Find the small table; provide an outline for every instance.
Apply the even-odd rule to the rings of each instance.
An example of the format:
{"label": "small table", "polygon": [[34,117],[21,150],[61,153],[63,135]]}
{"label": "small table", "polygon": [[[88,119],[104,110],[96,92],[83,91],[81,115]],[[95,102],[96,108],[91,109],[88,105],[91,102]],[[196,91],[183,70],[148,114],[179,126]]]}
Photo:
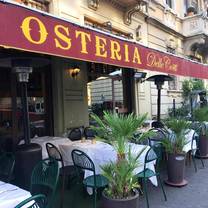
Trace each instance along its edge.
{"label": "small table", "polygon": [[187,153],[193,149],[191,148],[196,149],[197,147],[197,145],[195,140],[194,140],[192,145],[192,140],[194,136],[198,136],[195,131],[196,130],[190,129],[189,129],[187,134],[185,135],[187,143],[183,148],[183,151]]}
{"label": "small table", "polygon": [[63,137],[57,137],[45,136],[43,137],[39,137],[31,139],[32,144],[33,143],[36,143],[40,145],[42,148],[42,158],[44,159],[48,158],[48,154],[46,148],[46,143],[49,143],[47,142],[54,144],[57,148],[59,144],[70,144],[71,142],[71,140],[67,138]]}
{"label": "small table", "polygon": [[[93,162],[95,166],[96,175],[97,174],[101,174],[102,172],[101,166],[106,164],[110,162],[111,161],[115,162],[117,158],[117,154],[112,145],[99,141],[97,141],[94,145],[91,141],[87,140],[84,142],[80,141],[75,141],[68,144],[59,144],[59,148],[63,158],[65,165],[72,165],[73,163],[71,156],[71,154],[72,150],[77,149],[78,149],[84,152],[90,157]],[[136,169],[135,171],[135,175],[138,173],[142,172],[144,169],[145,156],[150,147],[145,145],[141,145],[130,143],[126,146],[130,146],[133,154],[137,155],[144,147],[145,149],[140,156],[139,161],[139,165]],[[155,171],[154,162],[153,160],[152,162],[148,163],[148,168],[154,171]],[[153,177],[149,179],[156,187],[157,185],[157,177]],[[92,171],[85,171],[85,173],[84,177],[88,177],[88,176],[92,175]]]}
{"label": "small table", "polygon": [[31,197],[31,193],[18,187],[14,185],[0,181],[0,208],[13,208],[21,202],[30,197]]}

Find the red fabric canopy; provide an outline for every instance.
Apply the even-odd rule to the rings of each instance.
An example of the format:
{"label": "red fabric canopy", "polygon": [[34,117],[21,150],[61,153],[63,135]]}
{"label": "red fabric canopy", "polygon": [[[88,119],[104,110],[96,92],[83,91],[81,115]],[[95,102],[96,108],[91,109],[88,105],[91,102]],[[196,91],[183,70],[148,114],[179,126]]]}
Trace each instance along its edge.
{"label": "red fabric canopy", "polygon": [[171,74],[187,76],[206,79],[208,78],[208,69],[207,65],[200,64],[186,59],[148,48],[140,44],[125,40],[94,30],[83,27],[61,19],[14,4],[0,1],[0,46],[41,53],[87,61],[102,63],[141,70],[143,69]]}

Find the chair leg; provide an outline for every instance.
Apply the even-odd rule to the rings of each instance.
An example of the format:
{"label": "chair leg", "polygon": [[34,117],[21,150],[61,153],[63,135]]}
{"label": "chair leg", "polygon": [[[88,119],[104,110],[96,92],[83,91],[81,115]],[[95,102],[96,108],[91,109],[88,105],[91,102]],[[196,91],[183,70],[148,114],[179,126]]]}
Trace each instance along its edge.
{"label": "chair leg", "polygon": [[202,165],[203,169],[205,167],[204,162],[202,158],[200,158]]}
{"label": "chair leg", "polygon": [[[205,167],[203,159],[200,157],[200,158],[203,168]],[[199,157],[201,154],[199,149],[198,148]]]}
{"label": "chair leg", "polygon": [[63,208],[64,200],[65,184],[65,173],[63,173],[62,181],[62,185],[61,198],[60,207]]}
{"label": "chair leg", "polygon": [[167,201],[166,193],[165,192],[161,179],[160,175],[158,175],[159,182],[161,186],[164,197],[165,201]]}
{"label": "chair leg", "polygon": [[194,154],[191,154],[194,166],[195,170],[195,172],[197,172],[197,168]]}
{"label": "chair leg", "polygon": [[96,208],[97,196],[97,189],[95,188],[93,188],[94,199],[93,202],[93,208]]}
{"label": "chair leg", "polygon": [[149,203],[147,189],[147,181],[144,177],[143,179],[143,184],[145,196],[147,205],[147,208],[149,208]]}

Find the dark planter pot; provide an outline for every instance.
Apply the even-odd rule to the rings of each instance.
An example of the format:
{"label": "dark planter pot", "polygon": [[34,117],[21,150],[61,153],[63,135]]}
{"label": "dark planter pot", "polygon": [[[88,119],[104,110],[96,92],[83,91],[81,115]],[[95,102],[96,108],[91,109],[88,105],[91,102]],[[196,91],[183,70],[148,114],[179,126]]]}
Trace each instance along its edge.
{"label": "dark planter pot", "polygon": [[101,208],[138,208],[139,206],[139,195],[138,191],[135,191],[135,195],[127,199],[113,199],[109,198],[106,196],[105,196],[104,192],[102,193]]}
{"label": "dark planter pot", "polygon": [[197,154],[198,157],[204,158],[208,158],[208,137],[206,136],[200,135],[199,140],[198,146],[199,150],[199,152]]}
{"label": "dark planter pot", "polygon": [[173,186],[179,187],[187,185],[187,181],[184,179],[185,171],[185,154],[168,154],[167,167],[168,181],[167,179],[166,184]]}
{"label": "dark planter pot", "polygon": [[19,145],[15,154],[16,160],[15,164],[15,168],[14,173],[15,171],[16,184],[22,188],[28,190],[29,190],[30,186],[30,180],[33,169],[36,164],[41,160],[42,160],[42,149],[40,145],[33,143],[29,144]]}

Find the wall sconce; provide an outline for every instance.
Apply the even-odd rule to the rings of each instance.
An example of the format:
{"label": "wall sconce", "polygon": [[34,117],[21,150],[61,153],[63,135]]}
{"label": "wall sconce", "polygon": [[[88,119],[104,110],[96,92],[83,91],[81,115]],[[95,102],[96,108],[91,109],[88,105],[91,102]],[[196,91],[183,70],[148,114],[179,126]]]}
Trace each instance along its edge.
{"label": "wall sconce", "polygon": [[146,72],[135,72],[134,77],[136,82],[140,82],[140,83],[144,82],[147,74]]}
{"label": "wall sconce", "polygon": [[103,24],[106,28],[108,30],[111,32],[112,32],[112,25],[111,21],[106,21],[108,22],[104,22]]}
{"label": "wall sconce", "polygon": [[78,66],[74,66],[74,67],[69,69],[68,71],[70,75],[72,78],[76,78],[80,72],[80,68]]}
{"label": "wall sconce", "polygon": [[142,39],[141,25],[138,25],[137,29],[136,27],[136,40],[139,41]]}
{"label": "wall sconce", "polygon": [[26,67],[22,66],[24,67],[13,67],[13,73],[14,71],[17,75],[18,81],[21,82],[29,82],[29,74],[31,74],[33,69],[31,68],[33,67]]}
{"label": "wall sconce", "polygon": [[128,39],[133,39],[134,37],[133,33],[128,33]]}

